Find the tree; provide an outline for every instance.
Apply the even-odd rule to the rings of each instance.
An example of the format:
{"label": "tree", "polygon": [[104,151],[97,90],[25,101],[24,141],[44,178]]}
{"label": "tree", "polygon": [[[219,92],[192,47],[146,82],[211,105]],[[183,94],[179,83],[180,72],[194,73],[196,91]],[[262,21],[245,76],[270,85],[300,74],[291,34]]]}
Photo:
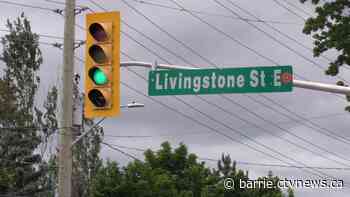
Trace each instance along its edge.
{"label": "tree", "polygon": [[[173,150],[168,142],[161,144],[161,149],[155,152],[150,150],[145,151],[145,161],[134,160],[123,168],[118,167],[117,163],[108,161],[99,170],[92,183],[92,193],[91,197],[110,197],[114,196],[123,197],[284,197],[283,193],[278,189],[242,189],[237,185],[234,190],[225,190],[223,182],[225,178],[231,178],[236,181],[248,179],[248,173],[236,168],[236,163],[231,160],[230,156],[226,155],[222,155],[221,159],[218,163],[218,170],[207,168],[204,162],[199,162],[196,155],[188,153],[187,147],[183,144]],[[273,180],[277,184],[278,177],[273,177],[271,172],[269,176],[260,178]],[[288,197],[294,197],[291,189]]]}
{"label": "tree", "polygon": [[[58,89],[54,85],[49,91],[42,107],[35,105],[39,102],[34,102],[36,93],[39,87],[40,79],[38,72],[43,60],[38,42],[39,36],[31,32],[30,21],[22,14],[16,21],[12,22],[8,21],[7,26],[10,33],[2,39],[3,51],[1,59],[6,65],[5,74],[0,80],[0,128],[0,153],[2,156],[0,159],[0,195],[17,195],[54,197],[57,183],[57,151],[53,152],[47,153],[49,138],[55,133],[61,134],[58,127],[57,116],[57,109]],[[77,197],[90,195],[90,181],[95,175],[101,163],[99,156],[100,144],[103,134],[103,130],[101,126],[93,127],[91,132],[77,143],[73,149],[73,185],[72,196]],[[89,119],[84,119],[84,123],[85,127],[76,129],[76,136],[88,130],[94,125],[94,121]],[[74,88],[75,98],[80,96],[77,84]],[[48,163],[41,158],[49,158]]]}
{"label": "tree", "polygon": [[[336,49],[339,53],[335,61],[331,62],[326,74],[334,76],[338,74],[341,66],[350,66],[350,13],[350,1],[346,0],[337,0],[324,2],[320,3],[320,0],[311,0],[312,3],[318,5],[315,10],[317,15],[308,19],[305,24],[303,31],[306,34],[311,35],[315,39],[314,44],[314,56],[318,57],[323,53],[331,49]],[[309,0],[299,0],[303,3]]]}
{"label": "tree", "polygon": [[35,94],[38,89],[40,79],[37,73],[42,62],[42,57],[38,42],[39,37],[31,31],[30,23],[23,14],[11,23],[8,19],[7,26],[9,33],[2,40],[3,50],[1,60],[5,62],[6,66],[4,70],[5,74],[0,81],[1,94],[0,105],[5,107],[1,107],[0,120],[1,131],[0,140],[0,175],[1,193],[12,195],[22,195],[33,196],[40,192],[46,190],[40,183],[41,178],[45,176],[45,166],[41,165],[42,159],[40,154],[34,152],[38,147],[41,142],[40,136],[40,132],[37,128],[36,119],[34,112],[34,102]]}
{"label": "tree", "polygon": [[[311,17],[306,21],[304,26],[303,33],[310,35],[314,38],[314,56],[318,57],[323,53],[331,49],[334,49],[338,51],[338,56],[334,61],[329,63],[329,66],[325,73],[328,75],[335,76],[339,73],[339,68],[343,66],[349,66],[350,64],[350,1],[346,0],[323,1],[317,0],[311,0],[311,2],[317,6],[315,10],[317,15],[315,17]],[[344,86],[348,86],[342,81],[338,81],[336,85]],[[350,106],[348,106],[344,109],[350,112]],[[347,95],[346,98],[350,103],[350,95]],[[299,0],[303,3],[309,0]]]}

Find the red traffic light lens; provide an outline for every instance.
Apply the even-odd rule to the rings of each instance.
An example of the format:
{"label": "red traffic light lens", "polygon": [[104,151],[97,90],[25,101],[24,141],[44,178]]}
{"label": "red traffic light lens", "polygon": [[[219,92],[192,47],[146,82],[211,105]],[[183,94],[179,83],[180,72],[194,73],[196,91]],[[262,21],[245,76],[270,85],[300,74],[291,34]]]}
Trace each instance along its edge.
{"label": "red traffic light lens", "polygon": [[107,56],[104,51],[103,48],[98,45],[92,45],[89,49],[89,53],[90,57],[92,57],[95,62],[99,64],[102,64],[107,62],[108,60]]}
{"label": "red traffic light lens", "polygon": [[105,107],[107,103],[106,99],[102,93],[98,90],[96,89],[91,90],[88,94],[88,97],[93,104],[97,107]]}
{"label": "red traffic light lens", "polygon": [[90,25],[89,30],[90,34],[94,37],[95,40],[99,42],[103,42],[108,40],[108,35],[105,30],[104,27],[100,24],[98,23],[94,23]]}

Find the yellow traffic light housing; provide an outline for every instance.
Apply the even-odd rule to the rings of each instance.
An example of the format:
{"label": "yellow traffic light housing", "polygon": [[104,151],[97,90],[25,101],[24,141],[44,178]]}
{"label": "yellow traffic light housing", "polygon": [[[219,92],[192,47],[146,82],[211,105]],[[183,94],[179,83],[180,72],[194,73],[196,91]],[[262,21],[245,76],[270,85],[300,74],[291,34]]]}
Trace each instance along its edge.
{"label": "yellow traffic light housing", "polygon": [[120,32],[120,16],[119,12],[106,12],[104,13],[98,13],[88,14],[86,18],[87,31],[85,77],[85,104],[84,111],[85,117],[91,118],[98,117],[111,117],[119,114],[120,110]]}

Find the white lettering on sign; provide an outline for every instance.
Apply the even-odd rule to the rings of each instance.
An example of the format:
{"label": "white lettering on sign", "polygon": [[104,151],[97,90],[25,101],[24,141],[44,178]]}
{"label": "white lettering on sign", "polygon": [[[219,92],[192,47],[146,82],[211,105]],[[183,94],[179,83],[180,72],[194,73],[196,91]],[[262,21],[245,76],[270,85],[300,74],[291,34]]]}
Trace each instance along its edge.
{"label": "white lettering on sign", "polygon": [[201,78],[197,76],[195,77],[194,77],[193,81],[193,85],[194,89],[192,89],[196,92],[198,92],[201,88]]}
{"label": "white lettering on sign", "polygon": [[163,88],[163,87],[160,83],[160,73],[156,73],[156,90],[162,90]]}
{"label": "white lettering on sign", "polygon": [[266,86],[265,79],[265,73],[266,72],[262,71],[260,73],[260,83],[261,87],[265,87]]}
{"label": "white lettering on sign", "polygon": [[244,86],[245,84],[245,79],[243,75],[239,75],[237,78],[237,87],[241,87],[240,88]]}
{"label": "white lettering on sign", "polygon": [[281,72],[283,71],[279,70],[274,70],[274,86],[281,86],[282,84],[281,83],[281,79],[280,81],[281,77]]}
{"label": "white lettering on sign", "polygon": [[246,86],[253,88],[259,88],[266,87],[266,85],[271,85],[277,87],[282,86],[281,77],[282,73],[282,69],[277,69],[272,72],[271,81],[268,83],[266,83],[266,76],[265,71],[261,70],[253,69],[245,75],[243,74],[237,74],[227,75],[219,74],[216,72],[209,73],[206,75],[202,76],[198,74],[190,76],[184,76],[184,74],[180,72],[176,75],[170,75],[167,73],[164,74],[158,73],[155,74],[155,79],[151,79],[155,82],[155,90],[164,90],[171,89],[169,90],[184,89],[191,89],[197,93],[201,91],[201,89],[212,89],[216,88],[220,89],[231,88],[246,88]]}
{"label": "white lettering on sign", "polygon": [[250,83],[251,87],[257,87],[259,84],[259,72],[256,70],[252,70],[250,73],[250,79],[251,79]]}

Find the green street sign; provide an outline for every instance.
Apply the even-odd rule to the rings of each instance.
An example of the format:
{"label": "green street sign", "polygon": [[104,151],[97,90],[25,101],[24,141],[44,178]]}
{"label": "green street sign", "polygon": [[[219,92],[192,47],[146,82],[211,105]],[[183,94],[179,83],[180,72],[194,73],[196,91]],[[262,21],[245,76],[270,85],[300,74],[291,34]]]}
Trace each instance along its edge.
{"label": "green street sign", "polygon": [[211,69],[198,69],[188,70],[182,69],[160,70],[150,71],[149,73],[148,92],[149,96],[176,95],[201,94],[241,93],[257,93],[280,92],[288,92],[292,91],[293,83],[293,79],[292,66],[274,66],[270,67],[241,67],[233,68]]}

